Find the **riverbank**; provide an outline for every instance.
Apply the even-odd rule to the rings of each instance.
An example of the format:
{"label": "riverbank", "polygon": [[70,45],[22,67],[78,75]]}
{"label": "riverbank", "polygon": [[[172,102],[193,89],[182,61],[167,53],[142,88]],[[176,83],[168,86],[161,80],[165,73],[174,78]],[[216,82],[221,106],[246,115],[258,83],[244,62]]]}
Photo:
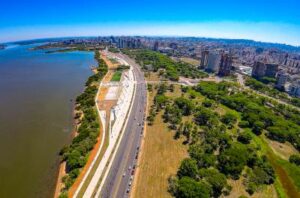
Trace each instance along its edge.
{"label": "riverbank", "polygon": [[[67,174],[66,171],[66,163],[65,161],[61,161],[59,165],[58,171],[55,188],[54,197],[54,198],[58,198],[62,189],[64,188],[64,184],[62,180],[65,175]],[[73,104],[73,110],[72,117],[74,118],[73,121],[73,130],[70,136],[70,141],[75,137],[78,135],[77,130],[80,125],[78,123],[80,118],[76,118],[76,113],[78,113],[78,111],[76,111],[75,104]],[[95,72],[92,68],[92,70],[94,73],[95,75]]]}
{"label": "riverbank", "polygon": [[93,151],[101,141],[99,138],[102,132],[96,108],[96,98],[100,82],[103,78],[107,72],[107,66],[100,56],[100,54],[97,50],[95,53],[95,58],[98,62],[97,73],[89,77],[86,83],[86,87],[83,93],[76,98],[76,112],[75,119],[78,119],[76,130],[76,135],[73,139],[71,144],[65,147],[61,150],[62,162],[66,162],[66,174],[60,180],[64,185],[57,184],[64,187],[57,191],[60,191],[60,197],[66,197],[71,189],[85,169],[86,164],[88,164],[89,160],[93,153]]}

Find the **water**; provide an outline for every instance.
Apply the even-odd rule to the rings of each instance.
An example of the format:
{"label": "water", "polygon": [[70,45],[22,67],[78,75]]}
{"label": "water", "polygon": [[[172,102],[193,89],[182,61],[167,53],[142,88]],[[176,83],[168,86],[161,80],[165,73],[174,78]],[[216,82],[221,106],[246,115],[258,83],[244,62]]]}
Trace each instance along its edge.
{"label": "water", "polygon": [[72,114],[73,106],[73,102],[77,95],[81,93],[87,78],[91,73],[89,66],[97,64],[93,58],[94,54],[89,52],[77,52],[45,54],[43,50],[37,51],[27,50],[34,45],[27,46],[11,46],[4,50],[0,50],[0,198],[6,198],[15,197],[17,198],[52,197],[54,192],[58,167],[58,152],[63,145],[69,142],[73,126]]}

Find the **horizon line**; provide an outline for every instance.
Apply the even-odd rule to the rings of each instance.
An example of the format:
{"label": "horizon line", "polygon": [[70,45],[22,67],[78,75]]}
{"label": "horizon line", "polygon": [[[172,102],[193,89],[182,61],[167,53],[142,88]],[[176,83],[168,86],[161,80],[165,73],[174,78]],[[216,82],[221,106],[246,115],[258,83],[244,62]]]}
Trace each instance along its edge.
{"label": "horizon line", "polygon": [[8,41],[6,42],[1,42],[0,44],[8,44],[20,42],[31,41],[38,40],[55,39],[59,39],[78,38],[83,38],[102,37],[107,37],[111,36],[118,37],[153,37],[172,38],[198,38],[209,39],[213,39],[236,40],[245,40],[260,43],[271,44],[284,45],[293,47],[298,48],[300,48],[300,45],[288,44],[289,43],[274,42],[258,40],[247,38],[239,38],[221,37],[217,37],[201,36],[197,36],[189,35],[191,36],[185,35],[147,35],[131,34],[133,35],[127,34],[129,35],[123,34],[109,34],[105,35],[95,35],[83,36],[85,35],[79,36],[62,36],[44,37],[40,37],[24,39]]}

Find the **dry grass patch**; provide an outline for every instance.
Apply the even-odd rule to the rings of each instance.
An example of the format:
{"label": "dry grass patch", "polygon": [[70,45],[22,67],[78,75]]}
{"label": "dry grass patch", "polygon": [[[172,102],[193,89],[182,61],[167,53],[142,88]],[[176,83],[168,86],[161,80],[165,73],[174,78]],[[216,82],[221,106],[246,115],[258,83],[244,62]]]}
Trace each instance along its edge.
{"label": "dry grass patch", "polygon": [[179,59],[184,62],[185,62],[194,66],[199,66],[200,65],[200,61],[192,58],[184,57]]}
{"label": "dry grass patch", "polygon": [[160,81],[161,79],[161,78],[158,73],[159,72],[145,72],[145,77],[146,81]]}
{"label": "dry grass patch", "polygon": [[254,193],[253,195],[248,195],[250,194],[245,191],[245,187],[243,183],[244,178],[242,177],[238,180],[233,180],[229,179],[228,182],[228,184],[232,186],[232,190],[229,196],[226,196],[226,198],[237,198],[242,195],[253,198],[276,198],[278,197],[276,191],[274,187],[274,185],[263,186],[259,191]]}
{"label": "dry grass patch", "polygon": [[286,160],[288,160],[291,155],[294,154],[298,154],[298,152],[291,144],[287,142],[285,143],[281,143],[276,141],[272,141],[272,140],[266,138],[268,144],[275,154]]}
{"label": "dry grass patch", "polygon": [[[133,196],[137,198],[141,197],[145,198],[149,197],[172,197],[168,192],[168,178],[172,175],[176,174],[182,160],[188,156],[187,149],[188,147],[182,144],[183,139],[177,140],[173,139],[174,133],[168,129],[167,124],[163,122],[162,117],[162,112],[155,117],[154,125],[146,127],[146,134],[144,142],[143,153],[141,157],[141,162],[139,168],[139,174],[138,179],[136,185],[136,190]],[[149,101],[149,106],[151,106],[153,102],[153,98],[155,93],[151,92],[148,99]]]}

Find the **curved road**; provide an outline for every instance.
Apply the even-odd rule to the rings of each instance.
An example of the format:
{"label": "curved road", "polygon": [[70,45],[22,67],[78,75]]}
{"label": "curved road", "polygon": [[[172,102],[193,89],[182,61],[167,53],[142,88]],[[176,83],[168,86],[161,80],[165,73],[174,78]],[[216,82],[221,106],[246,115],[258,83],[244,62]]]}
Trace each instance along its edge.
{"label": "curved road", "polygon": [[132,109],[128,119],[124,135],[119,146],[111,167],[100,194],[100,197],[107,198],[115,198],[128,197],[130,193],[131,185],[133,182],[133,176],[137,160],[137,156],[143,135],[144,117],[145,117],[146,101],[147,100],[146,95],[147,90],[144,75],[141,71],[139,66],[133,61],[125,55],[120,54],[116,55],[123,59],[134,68],[133,71],[136,82],[136,95],[135,93]]}

